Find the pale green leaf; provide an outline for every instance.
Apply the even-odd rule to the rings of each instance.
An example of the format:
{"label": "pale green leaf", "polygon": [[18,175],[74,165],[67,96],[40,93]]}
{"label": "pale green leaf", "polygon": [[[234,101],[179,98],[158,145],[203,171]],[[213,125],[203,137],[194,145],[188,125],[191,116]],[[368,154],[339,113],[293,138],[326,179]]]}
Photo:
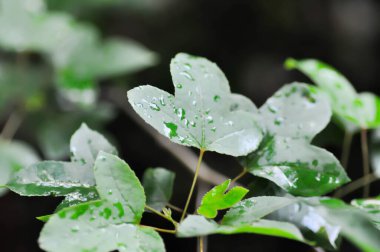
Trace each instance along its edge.
{"label": "pale green leaf", "polygon": [[264,196],[260,197],[254,197],[246,199],[242,201],[235,206],[230,209],[225,215],[222,220],[223,224],[232,226],[248,224],[258,220],[282,208],[294,203],[296,200],[293,198],[282,197],[270,196]]}
{"label": "pale green leaf", "polygon": [[121,204],[121,207],[126,209],[127,222],[138,223],[140,220],[144,211],[146,199],[143,188],[138,179],[127,163],[115,156],[102,151],[98,155],[95,163],[94,170],[96,182],[96,188],[100,196],[100,198],[105,199],[114,204]]}
{"label": "pale green leaf", "polygon": [[274,137],[267,137],[262,143],[258,151],[251,154],[244,159],[245,166],[253,175],[262,177],[272,181],[285,190],[294,195],[311,196],[316,196],[325,194],[350,181],[345,171],[336,158],[332,154],[325,150],[311,145],[306,141],[302,139],[295,139],[284,137],[276,136]]}
{"label": "pale green leaf", "polygon": [[40,235],[39,242],[41,248],[47,251],[62,252],[77,252],[90,251],[105,252],[117,250],[119,251],[138,252],[152,251],[153,252],[161,252],[165,251],[163,242],[159,235],[153,229],[140,227],[129,223],[125,223],[125,216],[124,209],[120,208],[120,204],[112,204],[107,202],[97,201],[82,204],[69,208],[64,209],[53,215],[45,225]]}
{"label": "pale green leaf", "polygon": [[372,220],[374,225],[380,230],[380,199],[378,196],[377,198],[369,199],[356,199],[352,201],[351,202],[352,205],[368,213],[368,215]]}
{"label": "pale green leaf", "polygon": [[218,225],[215,221],[211,220],[207,220],[205,217],[197,215],[190,215],[179,225],[178,230],[178,237],[190,237],[203,236],[213,234],[230,234],[249,233],[256,234],[267,235],[286,238],[300,241],[304,242],[303,236],[297,228],[297,227],[290,223],[267,220],[259,220],[250,222],[246,224],[230,226],[231,225]]}
{"label": "pale green leaf", "polygon": [[146,197],[146,204],[151,207],[159,211],[161,211],[169,202],[171,198],[173,190],[175,175],[174,173],[166,169],[162,168],[149,168],[144,172],[143,179],[143,186],[145,191]]}
{"label": "pale green leaf", "polygon": [[248,190],[240,186],[236,186],[228,190],[230,185],[231,181],[230,179],[222,183],[223,184],[218,185],[213,188],[203,196],[201,203],[197,211],[200,214],[208,218],[214,218],[218,215],[218,210],[228,209],[240,201],[248,192]]}
{"label": "pale green leaf", "polygon": [[[175,96],[152,86],[141,86],[128,91],[128,99],[133,108],[144,120],[162,134],[166,136],[176,143],[197,148],[235,156],[245,155],[256,149],[262,138],[262,133],[255,121],[255,116],[251,113],[246,112],[248,103],[242,101],[231,94],[228,82],[222,71],[213,63],[204,58],[197,57],[181,53],[172,60],[170,68],[175,89]],[[238,109],[240,104],[242,108]]]}

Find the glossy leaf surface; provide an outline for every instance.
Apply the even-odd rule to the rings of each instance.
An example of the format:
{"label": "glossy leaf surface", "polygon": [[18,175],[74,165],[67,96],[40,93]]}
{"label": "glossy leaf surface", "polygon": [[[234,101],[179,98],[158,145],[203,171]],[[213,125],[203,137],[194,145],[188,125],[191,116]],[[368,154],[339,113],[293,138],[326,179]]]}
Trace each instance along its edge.
{"label": "glossy leaf surface", "polygon": [[214,218],[218,215],[218,210],[226,209],[231,207],[240,201],[248,192],[248,190],[242,187],[238,186],[232,188],[228,190],[231,180],[227,180],[221,184],[216,186],[213,188],[203,196],[202,200],[197,212],[207,218]]}
{"label": "glossy leaf surface", "polygon": [[[247,102],[246,98],[231,95],[228,82],[222,71],[213,63],[204,58],[197,57],[181,53],[172,60],[170,67],[175,89],[175,96],[152,86],[141,86],[128,91],[128,99],[133,108],[144,120],[162,134],[170,138],[173,142],[187,146],[191,146],[206,150],[234,156],[240,156],[248,154],[257,148],[262,138],[262,133],[257,125],[253,114],[247,112]],[[255,107],[248,105],[250,110]]]}
{"label": "glossy leaf surface", "polygon": [[175,175],[174,173],[166,169],[162,168],[149,168],[145,170],[143,177],[143,186],[145,191],[146,197],[146,204],[151,207],[159,211],[161,211],[169,202],[172,196],[174,183]]}
{"label": "glossy leaf surface", "polygon": [[143,188],[138,179],[127,163],[115,156],[102,151],[98,155],[95,163],[94,170],[96,184],[96,188],[101,198],[104,199],[118,207],[125,209],[125,216],[127,216],[127,221],[131,223],[138,223],[140,220],[144,211],[145,203],[146,199]]}
{"label": "glossy leaf surface", "polygon": [[125,212],[116,204],[112,204],[105,201],[96,201],[81,204],[73,207],[64,209],[52,216],[42,230],[39,240],[40,247],[47,251],[63,252],[70,251],[91,251],[106,252],[115,250],[143,252],[148,251],[160,252],[165,251],[164,245],[160,236],[152,229],[140,227],[136,225],[125,223]]}

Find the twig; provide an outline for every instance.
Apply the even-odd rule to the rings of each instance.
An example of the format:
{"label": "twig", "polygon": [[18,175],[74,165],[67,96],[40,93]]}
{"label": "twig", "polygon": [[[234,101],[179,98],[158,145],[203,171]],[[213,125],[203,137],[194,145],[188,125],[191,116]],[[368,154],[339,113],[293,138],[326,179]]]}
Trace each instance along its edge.
{"label": "twig", "polygon": [[369,174],[366,176],[364,176],[352,182],[346,186],[341,189],[340,197],[343,197],[352,192],[358,189],[379,179],[375,174]]}
{"label": "twig", "polygon": [[[128,102],[125,90],[120,90],[120,88],[115,89],[111,89],[107,95],[108,99],[118,106],[121,109],[125,112],[127,116],[135,122],[157,142],[162,148],[166,150],[176,158],[190,171],[194,174],[198,158],[190,149],[171,142],[165,137],[159,134],[150,126],[145,123],[131,108]],[[199,172],[199,178],[204,181],[208,183],[213,185],[217,185],[222,183],[229,178],[214,170],[203,162],[201,168]]]}
{"label": "twig", "polygon": [[361,147],[362,151],[363,167],[363,172],[365,180],[364,179],[364,184],[363,197],[366,198],[369,196],[370,190],[370,180],[368,176],[370,173],[369,163],[368,144],[367,135],[367,131],[366,129],[362,129],[361,132]]}
{"label": "twig", "polygon": [[150,211],[159,216],[169,221],[176,227],[178,224],[177,222],[165,215],[151,207],[147,205],[146,204],[145,208]]}
{"label": "twig", "polygon": [[168,203],[165,205],[173,210],[178,211],[176,212],[182,213],[183,211],[184,210],[170,203]]}
{"label": "twig", "polygon": [[347,170],[347,167],[349,155],[350,154],[351,146],[353,135],[351,132],[347,131],[346,130],[344,137],[343,144],[343,148],[341,158],[341,163],[343,167]]}
{"label": "twig", "polygon": [[237,175],[236,177],[231,180],[231,184],[234,184],[248,172],[246,168],[244,166],[242,172]]}
{"label": "twig", "polygon": [[147,228],[150,228],[155,230],[159,232],[169,233],[171,234],[175,234],[176,232],[176,230],[171,230],[159,228],[150,226],[143,225],[139,225],[139,226]]}
{"label": "twig", "polygon": [[22,122],[23,118],[22,117],[18,111],[13,111],[15,112],[12,112],[5,124],[1,133],[1,137],[4,139],[11,140],[17,131]]}

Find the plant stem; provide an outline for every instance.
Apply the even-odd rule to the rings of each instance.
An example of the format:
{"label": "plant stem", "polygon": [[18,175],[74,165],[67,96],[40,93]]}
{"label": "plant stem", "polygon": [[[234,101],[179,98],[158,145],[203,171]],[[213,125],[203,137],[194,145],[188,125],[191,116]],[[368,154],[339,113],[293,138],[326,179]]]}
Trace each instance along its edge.
{"label": "plant stem", "polygon": [[199,252],[204,252],[204,245],[203,236],[199,237]]}
{"label": "plant stem", "polygon": [[199,172],[201,164],[205,150],[203,149],[201,149],[200,152],[197,165],[196,168],[193,180],[191,188],[189,193],[188,196],[180,221],[182,221],[184,218],[186,214],[191,198],[195,187]]}
{"label": "plant stem", "polygon": [[8,140],[11,140],[21,124],[22,120],[22,117],[18,111],[14,111],[16,112],[12,112],[5,124],[1,133],[1,137]]}
{"label": "plant stem", "polygon": [[345,133],[343,143],[343,148],[341,158],[341,163],[344,168],[347,169],[347,166],[350,152],[351,148],[351,146],[353,135],[351,132],[347,131],[345,131]]}
{"label": "plant stem", "polygon": [[171,204],[172,203],[167,203],[167,207],[168,207],[180,213],[183,213],[183,209],[180,208],[176,206]]}
{"label": "plant stem", "polygon": [[246,168],[244,166],[242,172],[237,175],[236,177],[231,180],[231,184],[234,184],[235,183],[241,178],[248,172]]}
{"label": "plant stem", "polygon": [[342,188],[341,192],[339,196],[342,197],[358,189],[375,181],[379,179],[376,175],[372,173],[373,174],[369,174],[366,176],[364,176],[352,182],[346,186]]}
{"label": "plant stem", "polygon": [[147,205],[146,204],[145,208],[150,211],[163,218],[171,222],[176,227],[178,223],[172,219],[163,214],[162,213]]}
{"label": "plant stem", "polygon": [[176,233],[176,230],[171,230],[159,228],[150,226],[143,225],[139,225],[142,227],[151,228],[159,232],[174,234]]}
{"label": "plant stem", "polygon": [[363,128],[361,131],[361,147],[362,151],[363,167],[363,174],[365,179],[364,181],[365,185],[364,183],[363,197],[365,198],[369,196],[370,190],[370,180],[368,176],[370,173],[369,161],[368,146],[367,134],[367,130]]}

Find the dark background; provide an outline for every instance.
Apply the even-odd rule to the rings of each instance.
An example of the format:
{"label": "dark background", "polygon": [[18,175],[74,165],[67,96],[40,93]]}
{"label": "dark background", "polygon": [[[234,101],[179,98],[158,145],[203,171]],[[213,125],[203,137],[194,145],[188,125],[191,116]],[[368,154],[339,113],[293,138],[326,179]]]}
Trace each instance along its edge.
{"label": "dark background", "polygon": [[[380,74],[379,37],[380,2],[367,0],[276,0],[233,0],[229,1],[203,0],[178,1],[174,0],[161,0],[151,1],[145,0],[131,5],[101,7],[82,5],[77,1],[67,1],[74,3],[68,9],[81,20],[95,24],[101,29],[103,36],[127,36],[140,42],[159,55],[160,61],[156,66],[132,76],[125,83],[125,91],[134,86],[148,83],[169,91],[173,91],[169,69],[170,59],[179,51],[206,57],[218,64],[229,79],[232,91],[244,94],[250,98],[259,106],[281,86],[292,81],[309,81],[300,73],[284,71],[283,62],[287,57],[304,58],[308,57],[321,59],[339,69],[354,85],[358,91],[370,91],[380,94],[379,81]],[[120,111],[119,116],[106,127],[119,144],[122,157],[132,166],[140,177],[146,167],[163,166],[177,173],[173,203],[179,206],[183,206],[193,176],[175,159],[162,149],[141,129]],[[42,225],[35,217],[52,212],[59,201],[58,199],[20,197],[12,193],[0,198],[1,251],[40,251],[36,242]],[[294,251],[313,251],[312,249],[299,243],[277,238],[252,235],[236,235],[232,236],[210,236],[209,241],[209,251]],[[232,158],[207,153],[205,158],[206,162],[226,175],[233,176],[240,172],[239,164]],[[335,153],[339,157],[342,132],[332,125],[316,139],[326,148]],[[171,236],[163,235],[168,251],[196,251],[196,243],[194,239],[175,239]],[[361,176],[361,161],[358,135],[354,138],[349,167],[349,176],[354,179]],[[157,226],[164,227],[168,224],[146,213],[144,222],[152,222]],[[55,1],[51,1],[51,7],[61,10],[65,8]],[[358,251],[345,243],[340,251]],[[361,195],[360,189],[346,198],[347,202],[353,197]],[[378,195],[379,189],[375,183],[372,187],[372,195]],[[107,89],[107,81],[101,87]]]}

